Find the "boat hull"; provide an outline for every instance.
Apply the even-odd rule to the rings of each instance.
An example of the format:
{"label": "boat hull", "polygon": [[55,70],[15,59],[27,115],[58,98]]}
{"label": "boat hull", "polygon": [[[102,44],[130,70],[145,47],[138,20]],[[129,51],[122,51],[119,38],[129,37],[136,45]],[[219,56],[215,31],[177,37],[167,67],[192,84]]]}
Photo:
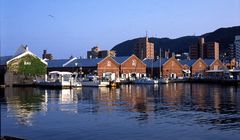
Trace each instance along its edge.
{"label": "boat hull", "polygon": [[91,81],[83,81],[82,84],[82,86],[89,87],[106,87],[110,85],[110,83],[109,82],[105,82]]}

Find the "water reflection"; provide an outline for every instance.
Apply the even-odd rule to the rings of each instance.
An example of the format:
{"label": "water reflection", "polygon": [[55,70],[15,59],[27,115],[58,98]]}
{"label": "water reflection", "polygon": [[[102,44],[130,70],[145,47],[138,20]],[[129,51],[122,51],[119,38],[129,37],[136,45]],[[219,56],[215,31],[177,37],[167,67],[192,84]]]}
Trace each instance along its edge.
{"label": "water reflection", "polygon": [[[47,106],[44,101],[44,95],[42,91],[38,89],[34,88],[5,88],[5,97],[4,99],[7,103],[7,111],[10,112],[8,115],[12,115],[13,114],[16,118],[18,123],[20,124],[32,126],[33,117],[34,113],[40,111],[46,111]],[[10,117],[12,116],[7,116]]]}
{"label": "water reflection", "polygon": [[[34,116],[40,113],[55,112],[59,111],[64,112],[80,114],[95,114],[109,112],[121,114],[129,114],[129,119],[141,122],[155,121],[153,119],[166,118],[176,118],[187,121],[185,123],[195,123],[201,125],[207,125],[211,129],[229,130],[233,129],[235,130],[240,128],[240,98],[239,87],[223,86],[216,85],[198,84],[172,83],[174,84],[169,84],[160,86],[142,85],[125,85],[118,89],[102,88],[90,88],[86,87],[72,90],[68,89],[58,90],[48,90],[32,88],[5,88],[4,94],[5,96],[1,100],[1,104],[6,106],[8,118],[12,114],[20,125],[25,125],[29,126],[33,125],[34,120]],[[4,112],[4,107],[0,109]]]}

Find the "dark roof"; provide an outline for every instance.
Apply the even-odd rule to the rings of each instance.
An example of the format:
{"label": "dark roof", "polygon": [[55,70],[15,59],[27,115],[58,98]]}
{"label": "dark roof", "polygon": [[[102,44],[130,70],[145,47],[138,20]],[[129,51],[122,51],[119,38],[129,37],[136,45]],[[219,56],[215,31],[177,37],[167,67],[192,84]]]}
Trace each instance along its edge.
{"label": "dark roof", "polygon": [[1,56],[0,59],[0,65],[6,65],[6,62],[10,60],[13,56]]}
{"label": "dark roof", "polygon": [[[160,64],[162,65],[166,63],[169,59],[165,58],[161,58],[161,59],[162,60],[158,59],[153,63],[153,67],[158,68],[156,67],[160,67]],[[162,63],[160,63],[160,62],[161,62]]]}
{"label": "dark roof", "polygon": [[[151,59],[144,59],[143,61],[144,65],[145,63],[147,67],[156,67],[154,68],[160,67],[160,59],[155,60]],[[168,59],[166,58],[162,58],[161,61],[161,65],[162,65],[168,61]]]}
{"label": "dark roof", "polygon": [[63,67],[63,64],[67,63],[70,59],[57,59],[53,60],[49,60],[45,61],[48,63],[48,68],[61,67]]}
{"label": "dark roof", "polygon": [[152,67],[153,65],[154,60],[152,59],[144,59],[143,62],[147,67]]}
{"label": "dark roof", "polygon": [[214,59],[204,59],[204,61],[209,67],[214,61]]}
{"label": "dark roof", "polygon": [[190,59],[192,60],[187,59],[184,59],[179,61],[182,65],[186,65],[185,64],[189,66],[191,66],[198,60],[194,59]]}
{"label": "dark roof", "polygon": [[125,61],[130,57],[132,56],[124,56],[122,57],[112,57],[117,63],[121,64]]}
{"label": "dark roof", "polygon": [[104,59],[102,58],[99,58],[95,59],[76,59],[71,62],[64,67],[92,67],[97,66],[98,63],[102,60]]}

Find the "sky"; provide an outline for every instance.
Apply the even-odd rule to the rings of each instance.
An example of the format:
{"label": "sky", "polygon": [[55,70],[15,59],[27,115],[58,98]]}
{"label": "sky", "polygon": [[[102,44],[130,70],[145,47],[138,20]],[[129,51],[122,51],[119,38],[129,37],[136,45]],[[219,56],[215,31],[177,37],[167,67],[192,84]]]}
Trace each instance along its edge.
{"label": "sky", "polygon": [[0,56],[13,55],[20,44],[25,44],[29,46],[29,50],[41,57],[42,53],[44,49],[53,54],[53,57],[57,59],[62,58],[67,58],[72,55],[78,57],[86,57],[86,52],[96,45],[102,50],[107,50],[124,41],[145,36],[147,31],[149,37],[160,37],[177,38],[182,36],[193,35],[199,35],[210,32],[222,27],[240,26],[240,0],[0,0],[0,46]]}

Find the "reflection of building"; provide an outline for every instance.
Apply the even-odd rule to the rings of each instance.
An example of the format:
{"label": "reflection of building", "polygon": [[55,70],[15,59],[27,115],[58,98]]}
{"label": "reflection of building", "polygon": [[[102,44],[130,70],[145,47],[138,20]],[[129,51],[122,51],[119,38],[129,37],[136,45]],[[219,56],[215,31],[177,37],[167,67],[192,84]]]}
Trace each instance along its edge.
{"label": "reflection of building", "polygon": [[175,84],[171,84],[164,86],[163,86],[161,93],[163,97],[162,96],[163,100],[162,102],[167,106],[170,107],[176,107],[176,108],[180,106],[184,103],[184,100],[181,99],[184,97],[185,92],[184,91],[184,87],[183,89],[184,84],[182,83],[173,83]]}
{"label": "reflection of building", "polygon": [[47,105],[45,101],[44,103],[44,92],[38,89],[34,88],[5,88],[5,94],[8,110],[14,114],[17,119],[18,123],[24,125],[31,126],[33,121],[34,114],[39,111],[45,112],[46,110],[47,112]]}
{"label": "reflection of building", "polygon": [[[84,96],[88,96],[92,95],[91,99],[90,97],[89,100],[95,100],[91,102],[98,104],[94,105],[92,111],[96,112],[103,111],[107,111],[112,112],[110,111],[115,111],[116,108],[124,111],[126,110],[132,112],[139,112],[139,114],[136,114],[136,119],[142,120],[146,120],[149,119],[150,113],[154,112],[154,102],[149,102],[147,97],[152,95],[152,92],[148,93],[151,89],[151,87],[149,86],[125,85],[124,87],[119,89],[99,88],[84,88],[82,92],[83,95],[84,93]],[[96,97],[93,96],[94,95],[96,95]]]}

